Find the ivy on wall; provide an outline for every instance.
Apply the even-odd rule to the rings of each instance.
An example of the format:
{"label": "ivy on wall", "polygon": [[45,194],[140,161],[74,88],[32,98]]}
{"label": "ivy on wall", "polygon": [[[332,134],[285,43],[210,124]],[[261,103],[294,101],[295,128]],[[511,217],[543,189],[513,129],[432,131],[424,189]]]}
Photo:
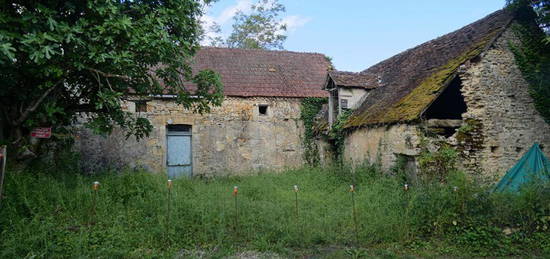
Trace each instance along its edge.
{"label": "ivy on wall", "polygon": [[317,98],[311,97],[309,98],[303,98],[301,105],[301,120],[303,121],[304,127],[303,148],[304,146],[304,158],[306,162],[310,165],[319,165],[319,152],[318,147],[315,141],[315,118],[321,109],[323,104],[327,103],[327,98]]}
{"label": "ivy on wall", "polygon": [[340,114],[330,130],[328,136],[331,141],[332,149],[335,157],[335,161],[339,163],[343,162],[344,144],[345,136],[344,127],[352,113],[351,110],[345,110]]}
{"label": "ivy on wall", "polygon": [[516,13],[516,23],[513,28],[522,43],[519,45],[510,43],[511,48],[515,56],[516,62],[524,77],[529,84],[530,88],[530,93],[534,101],[535,106],[539,113],[543,116],[547,123],[550,123],[550,44],[544,44],[545,34],[535,21],[537,16],[531,7],[527,4],[519,2],[510,6]]}

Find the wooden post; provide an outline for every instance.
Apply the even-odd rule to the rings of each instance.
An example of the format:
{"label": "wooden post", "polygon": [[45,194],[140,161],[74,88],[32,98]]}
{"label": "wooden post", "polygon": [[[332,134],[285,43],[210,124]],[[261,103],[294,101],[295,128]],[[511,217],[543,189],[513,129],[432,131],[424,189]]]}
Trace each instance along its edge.
{"label": "wooden post", "polygon": [[354,228],[355,237],[356,245],[358,245],[358,226],[356,213],[355,202],[355,187],[354,185],[350,185],[350,189],[352,204],[352,214],[353,218]]}
{"label": "wooden post", "polygon": [[167,211],[167,218],[166,231],[168,236],[167,240],[168,239],[169,246],[171,246],[171,241],[172,243],[171,236],[171,232],[172,234],[171,227],[171,212],[172,192],[172,186],[173,184],[171,179],[169,179],[167,183],[168,192]]}
{"label": "wooden post", "polygon": [[234,224],[235,232],[238,237],[239,230],[238,227],[238,215],[239,217],[238,210],[238,202],[237,198],[238,192],[238,186],[234,186],[233,192],[234,200],[235,211]]}
{"label": "wooden post", "polygon": [[3,183],[5,174],[6,162],[7,153],[6,146],[1,146],[0,149],[0,207],[1,207],[3,196]]}
{"label": "wooden post", "polygon": [[168,196],[167,213],[167,219],[168,225],[170,225],[171,209],[172,191],[171,193],[172,185],[172,180],[168,180],[168,186],[167,184],[168,192]]}
{"label": "wooden post", "polygon": [[100,185],[101,184],[97,181],[95,181],[92,185],[92,209],[91,213],[92,215],[91,224],[95,224],[96,218],[96,213],[97,199],[97,195]]}
{"label": "wooden post", "polygon": [[298,192],[299,190],[297,185],[294,185],[295,199],[295,209],[296,221],[298,224],[299,220],[299,215],[298,198]]}

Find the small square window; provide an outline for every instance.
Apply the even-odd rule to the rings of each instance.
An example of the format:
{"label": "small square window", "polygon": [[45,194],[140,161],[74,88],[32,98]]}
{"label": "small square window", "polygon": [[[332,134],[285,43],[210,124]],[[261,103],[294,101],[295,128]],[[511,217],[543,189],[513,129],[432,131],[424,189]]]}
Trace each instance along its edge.
{"label": "small square window", "polygon": [[340,100],[341,108],[346,109],[350,108],[348,106],[348,100],[346,99],[342,99]]}
{"label": "small square window", "polygon": [[138,112],[147,112],[147,102],[145,101],[136,101],[135,104],[135,111]]}
{"label": "small square window", "polygon": [[258,105],[258,110],[260,115],[267,115],[268,109],[268,105]]}

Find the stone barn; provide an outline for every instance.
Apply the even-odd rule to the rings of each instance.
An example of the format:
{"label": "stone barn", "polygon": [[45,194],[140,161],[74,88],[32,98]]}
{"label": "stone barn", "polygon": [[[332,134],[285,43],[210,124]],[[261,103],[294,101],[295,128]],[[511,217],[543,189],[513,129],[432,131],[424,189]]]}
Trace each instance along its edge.
{"label": "stone barn", "polygon": [[414,166],[421,149],[421,142],[426,139],[447,143],[460,152],[461,167],[482,179],[487,179],[501,176],[536,142],[540,143],[546,155],[550,155],[550,127],[536,110],[529,92],[529,86],[516,63],[511,46],[522,43],[513,27],[516,22],[513,11],[500,10],[482,19],[453,32],[403,52],[379,63],[359,73],[361,82],[368,81],[364,87],[372,90],[353,113],[345,126],[346,130],[344,158],[356,165],[365,161],[381,162],[383,168],[388,169],[401,157]]}
{"label": "stone barn", "polygon": [[212,48],[208,47],[199,51],[195,57],[193,68],[197,70],[210,69],[219,73],[224,87],[225,99],[220,107],[213,107],[210,113],[201,115],[193,113],[176,104],[174,96],[166,95],[141,98],[137,101],[126,101],[124,107],[128,111],[138,113],[152,122],[154,128],[149,138],[138,141],[132,138],[126,140],[121,129],[106,137],[96,136],[85,130],[80,132],[76,147],[83,156],[84,166],[90,170],[100,167],[112,166],[121,167],[127,166],[131,168],[142,167],[153,172],[167,172],[170,177],[198,175],[204,176],[251,172],[264,169],[273,170],[303,166],[303,153],[302,138],[304,127],[300,117],[302,99],[310,97],[328,97],[328,93],[322,89],[331,65],[323,54],[242,49]]}

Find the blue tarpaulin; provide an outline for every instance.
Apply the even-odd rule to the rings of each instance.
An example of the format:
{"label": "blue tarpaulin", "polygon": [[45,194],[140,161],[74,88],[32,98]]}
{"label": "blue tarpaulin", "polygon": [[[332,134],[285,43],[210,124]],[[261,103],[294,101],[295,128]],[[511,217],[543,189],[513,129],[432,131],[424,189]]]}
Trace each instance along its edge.
{"label": "blue tarpaulin", "polygon": [[539,146],[536,142],[525,155],[518,161],[514,167],[510,169],[495,187],[494,191],[504,192],[502,191],[514,192],[518,192],[520,186],[532,180],[537,181],[544,181],[546,182],[550,180],[550,162],[544,155]]}

